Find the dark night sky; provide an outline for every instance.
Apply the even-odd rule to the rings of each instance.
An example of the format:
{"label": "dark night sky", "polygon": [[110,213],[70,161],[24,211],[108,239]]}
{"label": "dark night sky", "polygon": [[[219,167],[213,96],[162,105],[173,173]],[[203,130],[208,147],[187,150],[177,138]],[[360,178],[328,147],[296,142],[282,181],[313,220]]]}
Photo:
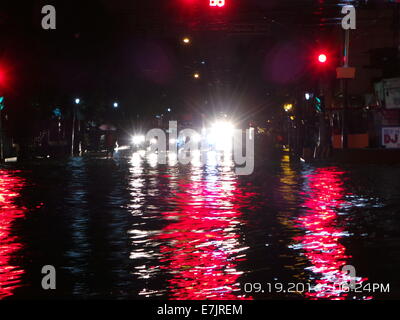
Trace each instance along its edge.
{"label": "dark night sky", "polygon": [[[190,112],[229,105],[233,112],[246,106],[248,115],[265,105],[266,95],[299,82],[306,72],[308,48],[319,38],[314,35],[321,29],[317,24],[322,21],[329,36],[329,26],[339,11],[336,1],[316,1],[306,0],[296,1],[232,0],[220,14],[211,13],[206,0],[199,6],[200,0],[142,1],[122,0],[72,1],[5,1],[0,4],[0,62],[7,67],[9,78],[6,92],[15,113],[28,112],[33,102],[50,109],[54,104],[67,106],[76,95],[92,106],[118,99],[132,113],[157,113],[169,107]],[[57,8],[57,31],[46,31],[41,29],[41,6],[51,4]],[[184,48],[179,41],[187,33],[195,39],[191,48]],[[262,31],[249,34],[237,31],[244,27],[261,27]],[[202,72],[202,79],[196,82],[189,76],[196,71]],[[290,77],[282,75],[281,66],[290,69]],[[266,62],[273,61],[278,68],[269,67]]]}

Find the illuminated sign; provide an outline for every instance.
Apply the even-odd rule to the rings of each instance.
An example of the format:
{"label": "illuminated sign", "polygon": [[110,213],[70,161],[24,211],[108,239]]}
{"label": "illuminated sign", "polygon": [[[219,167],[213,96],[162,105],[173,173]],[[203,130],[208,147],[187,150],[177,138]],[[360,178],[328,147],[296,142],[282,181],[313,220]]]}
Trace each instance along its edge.
{"label": "illuminated sign", "polygon": [[400,148],[400,127],[386,127],[382,128],[382,143],[386,148],[391,149],[396,149]]}
{"label": "illuminated sign", "polygon": [[225,0],[210,0],[209,4],[211,8],[212,7],[224,7],[225,5]]}

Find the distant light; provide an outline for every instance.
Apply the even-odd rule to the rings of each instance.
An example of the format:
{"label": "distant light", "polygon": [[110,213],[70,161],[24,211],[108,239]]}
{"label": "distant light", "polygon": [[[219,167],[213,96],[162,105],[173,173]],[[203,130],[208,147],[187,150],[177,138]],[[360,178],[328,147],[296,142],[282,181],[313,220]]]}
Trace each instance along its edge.
{"label": "distant light", "polygon": [[285,104],[283,108],[284,108],[285,112],[290,112],[293,108],[293,104]]}
{"label": "distant light", "polygon": [[318,57],[318,61],[321,63],[323,63],[327,62],[327,58],[326,54],[320,54]]}
{"label": "distant light", "polygon": [[171,112],[171,108],[169,108],[168,107],[167,112]]}
{"label": "distant light", "polygon": [[132,139],[132,141],[135,145],[139,145],[144,142],[145,142],[145,136],[141,135],[136,135],[138,136],[134,136]]}
{"label": "distant light", "polygon": [[119,104],[116,102],[114,102],[113,106],[114,108],[118,108]]}
{"label": "distant light", "polygon": [[308,92],[307,94],[306,92],[305,97],[306,100],[310,100],[311,96]]}
{"label": "distant light", "polygon": [[200,74],[198,73],[196,73],[192,76],[196,79],[199,79],[200,78]]}
{"label": "distant light", "polygon": [[128,146],[117,146],[119,147],[115,148],[115,151],[119,151],[128,150],[131,148]]}
{"label": "distant light", "polygon": [[78,98],[75,99],[75,104],[80,104],[80,99]]}
{"label": "distant light", "polygon": [[233,124],[227,121],[218,121],[214,123],[210,129],[210,132],[207,139],[209,143],[215,146],[216,150],[232,150],[233,137],[234,133],[234,128]]}
{"label": "distant light", "polygon": [[183,43],[186,44],[190,44],[191,41],[189,37],[184,37],[183,39]]}

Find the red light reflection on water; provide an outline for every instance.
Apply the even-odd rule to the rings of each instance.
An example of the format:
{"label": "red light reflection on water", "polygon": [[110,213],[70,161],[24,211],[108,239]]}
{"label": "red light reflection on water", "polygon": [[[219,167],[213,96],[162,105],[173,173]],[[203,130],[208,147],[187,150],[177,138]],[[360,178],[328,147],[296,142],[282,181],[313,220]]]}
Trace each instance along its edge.
{"label": "red light reflection on water", "polygon": [[18,237],[12,235],[12,224],[15,219],[23,217],[25,213],[25,208],[19,207],[14,203],[16,198],[18,198],[20,189],[24,186],[24,181],[20,178],[0,169],[0,299],[13,295],[13,291],[19,286],[21,276],[25,271],[11,262],[13,255],[21,248],[21,244],[18,241]]}
{"label": "red light reflection on water", "polygon": [[[348,295],[340,285],[351,280],[349,276],[342,272],[342,267],[348,264],[348,259],[352,257],[345,254],[346,248],[340,243],[340,239],[346,235],[344,228],[338,224],[337,217],[338,217],[337,210],[347,203],[343,199],[344,191],[342,187],[341,177],[344,173],[338,171],[333,168],[325,168],[323,169],[318,169],[312,174],[305,177],[308,182],[307,200],[305,201],[304,206],[307,210],[306,214],[297,219],[300,226],[306,233],[302,236],[293,239],[298,242],[306,257],[311,263],[310,270],[315,274],[315,290],[306,293],[306,297],[313,299],[327,299],[344,300]],[[366,279],[356,278],[356,283],[364,282]]]}
{"label": "red light reflection on water", "polygon": [[245,256],[242,252],[247,248],[241,248],[237,229],[239,222],[240,213],[235,205],[236,193],[236,181],[232,179],[228,181],[208,180],[191,181],[186,184],[180,184],[180,190],[185,190],[176,193],[172,200],[177,204],[177,209],[173,212],[164,212],[165,218],[172,221],[157,238],[168,243],[161,247],[161,252],[164,257],[161,261],[167,264],[164,268],[173,277],[168,280],[171,299],[176,300],[200,300],[204,299],[219,300],[235,300],[248,299],[238,294],[240,290],[238,279],[242,273],[236,269],[238,261],[244,260]]}

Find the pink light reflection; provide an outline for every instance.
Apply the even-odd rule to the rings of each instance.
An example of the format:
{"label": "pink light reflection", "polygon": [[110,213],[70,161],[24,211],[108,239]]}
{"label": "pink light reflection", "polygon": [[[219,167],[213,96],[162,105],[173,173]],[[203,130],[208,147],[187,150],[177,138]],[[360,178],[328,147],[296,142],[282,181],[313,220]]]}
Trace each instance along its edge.
{"label": "pink light reflection", "polygon": [[164,212],[165,219],[172,221],[157,238],[168,244],[161,246],[161,254],[166,257],[161,261],[167,264],[163,267],[172,277],[168,280],[171,300],[235,300],[250,299],[239,295],[240,287],[238,280],[242,273],[236,269],[238,262],[245,259],[243,252],[246,248],[240,248],[240,237],[237,230],[241,213],[235,204],[237,189],[237,181],[233,179],[220,178],[225,181],[210,179],[205,181],[201,179],[187,183],[180,183],[179,190],[171,201],[177,204],[177,209],[173,212]]}
{"label": "pink light reflection", "polygon": [[11,262],[14,254],[23,246],[18,241],[18,236],[12,236],[12,225],[15,220],[16,219],[24,217],[26,209],[15,204],[15,200],[19,197],[19,192],[24,185],[24,181],[20,178],[11,174],[4,170],[0,170],[0,300],[13,295],[13,291],[20,286],[21,276],[25,271]]}
{"label": "pink light reflection", "polygon": [[[339,242],[346,234],[345,229],[339,225],[337,219],[338,218],[337,211],[347,203],[343,200],[344,192],[341,179],[343,172],[338,171],[334,168],[325,168],[315,170],[315,172],[305,177],[308,181],[308,190],[307,194],[308,198],[303,205],[307,210],[306,214],[297,219],[298,225],[305,231],[304,235],[293,239],[299,243],[311,265],[310,270],[315,274],[315,290],[306,293],[306,297],[313,299],[322,299],[345,300],[349,293],[342,290],[340,284],[350,281],[349,276],[342,272],[342,267],[348,264],[348,259],[352,257],[346,254],[346,248]],[[356,278],[357,283],[363,282],[367,280],[366,278]]]}

